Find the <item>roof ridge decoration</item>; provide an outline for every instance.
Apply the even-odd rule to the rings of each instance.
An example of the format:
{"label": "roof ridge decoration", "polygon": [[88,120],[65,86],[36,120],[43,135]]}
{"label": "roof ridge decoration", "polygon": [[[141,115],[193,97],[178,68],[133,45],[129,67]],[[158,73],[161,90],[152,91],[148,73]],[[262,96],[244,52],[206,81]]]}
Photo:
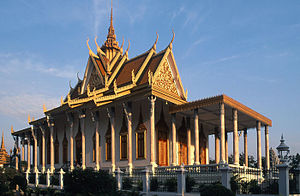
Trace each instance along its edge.
{"label": "roof ridge decoration", "polygon": [[93,57],[99,58],[91,49],[89,45],[89,39],[88,37],[86,43],[89,50],[89,55]]}
{"label": "roof ridge decoration", "polygon": [[95,39],[94,39],[96,47],[97,47],[97,52],[99,56],[100,54],[105,56],[106,54],[102,51],[97,42],[97,38],[99,37],[95,36]]}

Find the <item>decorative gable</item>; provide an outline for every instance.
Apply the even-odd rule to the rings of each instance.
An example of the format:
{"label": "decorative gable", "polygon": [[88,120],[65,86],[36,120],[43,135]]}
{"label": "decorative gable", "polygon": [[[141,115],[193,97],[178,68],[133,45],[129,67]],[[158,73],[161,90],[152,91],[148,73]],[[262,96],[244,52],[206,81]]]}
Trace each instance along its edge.
{"label": "decorative gable", "polygon": [[169,92],[174,94],[179,95],[173,77],[169,64],[167,60],[165,60],[158,68],[158,69],[155,74],[155,78],[152,85],[163,89]]}
{"label": "decorative gable", "polygon": [[102,85],[102,82],[98,74],[95,69],[94,67],[93,70],[91,73],[88,84],[89,87],[92,91],[95,87],[96,88]]}

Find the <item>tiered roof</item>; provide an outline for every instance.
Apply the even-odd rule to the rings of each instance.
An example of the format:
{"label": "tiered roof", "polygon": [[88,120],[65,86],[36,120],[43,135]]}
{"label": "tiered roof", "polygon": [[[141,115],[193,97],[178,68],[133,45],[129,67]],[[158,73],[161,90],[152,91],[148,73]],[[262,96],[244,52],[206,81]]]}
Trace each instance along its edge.
{"label": "tiered roof", "polygon": [[87,41],[87,46],[89,50],[89,56],[83,80],[78,79],[78,82],[74,88],[70,87],[70,90],[66,98],[61,100],[61,106],[45,113],[50,113],[55,110],[60,111],[69,108],[75,108],[83,105],[87,103],[93,103],[97,106],[108,104],[116,100],[135,94],[143,93],[144,96],[153,95],[171,102],[175,104],[179,104],[186,103],[187,95],[183,88],[172,50],[172,45],[175,35],[173,32],[173,37],[169,45],[163,50],[157,53],[156,46],[158,39],[158,35],[152,47],[145,52],[131,59],[128,58],[128,53],[130,46],[130,41],[127,50],[123,52],[124,39],[120,48],[119,46],[116,37],[113,25],[113,18],[111,13],[110,25],[108,32],[107,39],[101,47],[97,44],[96,36],[95,43],[98,52],[94,53],[89,46],[89,38]]}
{"label": "tiered roof", "polygon": [[4,165],[5,164],[9,163],[9,159],[10,157],[6,151],[4,143],[4,133],[2,133],[2,139],[0,153],[0,166]]}

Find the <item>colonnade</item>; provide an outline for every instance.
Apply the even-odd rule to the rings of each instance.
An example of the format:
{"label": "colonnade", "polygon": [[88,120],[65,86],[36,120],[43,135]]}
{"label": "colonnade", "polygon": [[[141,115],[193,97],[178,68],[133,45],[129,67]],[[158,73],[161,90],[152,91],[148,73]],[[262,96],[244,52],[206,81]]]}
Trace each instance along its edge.
{"label": "colonnade", "polygon": [[[224,105],[225,104],[221,103],[219,108],[220,112],[220,129],[218,128],[215,129],[215,159],[216,163],[228,163],[228,157],[227,134],[225,131],[225,110]],[[232,111],[233,117],[232,115],[233,125],[233,162],[235,165],[239,165],[239,146],[238,123],[238,112],[235,108]],[[262,158],[261,135],[261,122],[257,120],[256,124],[257,146],[257,160],[258,168],[262,170]],[[270,168],[269,155],[269,129],[268,125],[265,125],[265,149],[266,163],[265,168],[268,169]],[[248,166],[248,150],[247,133],[247,129],[243,129],[244,141],[245,166]],[[220,153],[221,150],[221,155]]]}
{"label": "colonnade", "polygon": [[[220,125],[215,130],[215,159],[216,163],[224,163],[228,162],[228,152],[226,136],[225,117],[225,110],[224,103],[220,103],[219,112],[219,119]],[[191,134],[192,130],[188,122],[187,131],[187,161],[189,165],[193,163],[196,165],[200,164],[199,126],[199,114],[197,108],[193,110],[194,130],[194,144],[195,148],[194,153],[191,148],[192,139]],[[156,147],[155,116],[155,107],[156,97],[150,95],[149,99],[150,105],[150,166],[153,168],[157,166],[156,155],[157,154]],[[37,170],[37,133],[36,129],[41,130],[42,146],[42,158],[42,172],[45,172],[45,126],[40,125],[39,127],[32,126],[31,133],[26,135],[28,148],[27,149],[27,160],[30,160],[30,137],[33,136],[34,146],[34,171]],[[128,136],[128,145],[127,149],[128,155],[128,167],[130,172],[133,168],[132,161],[132,114],[131,103],[123,104],[124,112],[127,120]],[[232,112],[233,134],[233,163],[239,166],[239,146],[238,123],[238,111],[234,108]],[[111,168],[113,172],[115,169],[115,111],[114,107],[110,107],[107,111],[111,126]],[[74,169],[74,113],[67,113],[67,117],[70,133],[69,139],[70,165],[70,170]],[[100,168],[100,162],[99,157],[100,153],[99,142],[99,122],[99,112],[92,112],[92,119],[95,124],[95,156],[95,167],[98,171]],[[171,160],[170,162],[173,166],[178,164],[177,155],[176,113],[171,115],[172,151]],[[82,136],[82,168],[86,169],[85,137],[86,133],[85,128],[85,117],[86,119],[85,109],[78,112]],[[50,171],[54,172],[54,144],[53,140],[54,128],[54,119],[49,116],[47,118],[47,122],[50,132]],[[256,127],[257,133],[257,156],[258,168],[262,169],[261,154],[261,122],[257,121]],[[269,134],[268,127],[266,124],[265,129],[265,149],[266,159],[269,160]],[[247,128],[243,130],[244,140],[245,166],[249,166],[248,165]],[[22,141],[22,160],[24,160],[24,141]],[[270,166],[269,161],[266,161],[266,167],[268,170]],[[28,170],[30,170],[30,161],[28,161]],[[194,155],[194,160],[192,160],[192,152]],[[208,164],[208,157],[205,164]],[[189,116],[186,120],[190,121]]]}

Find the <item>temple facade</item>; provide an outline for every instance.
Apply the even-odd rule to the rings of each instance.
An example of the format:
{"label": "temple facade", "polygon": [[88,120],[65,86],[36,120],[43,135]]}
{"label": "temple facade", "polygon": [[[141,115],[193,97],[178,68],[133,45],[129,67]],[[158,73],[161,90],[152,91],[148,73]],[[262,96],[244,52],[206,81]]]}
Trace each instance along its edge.
{"label": "temple facade", "polygon": [[246,156],[245,165],[247,167],[247,129],[256,128],[257,136],[257,152],[258,168],[262,168],[261,156],[262,148],[261,143],[262,135],[260,127],[264,127],[266,162],[265,167],[269,168],[269,126],[272,126],[272,121],[266,117],[224,94],[191,102],[187,102],[187,92],[183,87],[172,50],[175,33],[168,45],[163,51],[156,51],[157,37],[152,47],[145,52],[133,58],[128,58],[130,42],[126,50],[123,50],[124,40],[120,47],[116,39],[111,9],[111,16],[107,39],[101,47],[97,44],[97,37],[94,41],[97,49],[94,53],[90,48],[88,39],[87,44],[89,55],[83,80],[79,78],[75,87],[71,87],[65,98],[61,98],[61,105],[55,108],[49,109],[44,106],[44,117],[39,119],[28,118],[29,127],[21,130],[10,130],[15,140],[18,149],[20,145],[20,157],[22,161],[27,160],[28,170],[45,172],[48,168],[52,171],[59,168],[66,167],[72,170],[76,167],[102,169],[113,171],[118,167],[129,172],[147,167],[151,169],[164,166],[209,164],[209,135],[215,135],[215,163],[228,163],[228,149],[227,134],[233,131],[234,164],[239,165],[239,135],[243,134],[244,152]]}

